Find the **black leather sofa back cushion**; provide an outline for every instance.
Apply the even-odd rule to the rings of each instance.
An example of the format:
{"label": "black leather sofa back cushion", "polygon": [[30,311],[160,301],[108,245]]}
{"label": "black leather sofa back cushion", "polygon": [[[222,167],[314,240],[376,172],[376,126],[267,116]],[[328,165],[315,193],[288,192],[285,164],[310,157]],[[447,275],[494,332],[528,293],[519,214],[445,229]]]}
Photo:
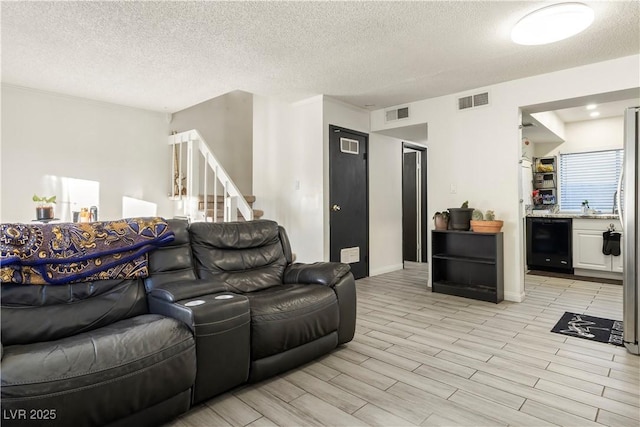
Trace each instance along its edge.
{"label": "black leather sofa back cushion", "polygon": [[115,322],[148,312],[144,288],[140,279],[132,280],[108,280],[92,282],[83,282],[67,285],[25,285],[1,284],[1,329],[3,346],[51,341],[99,328]]}
{"label": "black leather sofa back cushion", "polygon": [[281,231],[276,222],[265,220],[229,223],[192,223],[189,229],[197,273],[201,279],[208,279],[224,283],[230,291],[244,292],[251,292],[282,284],[284,271],[287,264],[287,260],[280,237]]}
{"label": "black leather sofa back cushion", "polygon": [[196,279],[196,275],[194,270],[193,259],[188,228],[188,221],[184,220],[171,219],[167,221],[170,229],[175,233],[175,239],[168,245],[157,248],[149,253],[149,277],[145,279],[145,285],[148,291],[161,286],[166,283],[184,281],[191,281]]}

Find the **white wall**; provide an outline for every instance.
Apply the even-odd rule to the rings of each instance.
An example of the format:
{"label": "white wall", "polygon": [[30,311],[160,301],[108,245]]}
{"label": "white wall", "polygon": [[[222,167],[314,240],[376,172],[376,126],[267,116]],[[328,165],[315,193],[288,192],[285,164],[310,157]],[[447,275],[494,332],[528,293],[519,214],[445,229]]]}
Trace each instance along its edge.
{"label": "white wall", "polygon": [[403,231],[402,216],[402,140],[376,133],[371,133],[369,140],[369,163],[370,237],[370,275],[372,276],[396,270],[403,269],[403,258],[402,235]]}
{"label": "white wall", "polygon": [[546,111],[548,112],[533,113],[530,115],[538,121],[550,131],[558,137],[565,140],[565,124],[555,112],[551,111]]}
{"label": "white wall", "polygon": [[[524,270],[522,246],[523,235],[519,204],[521,141],[521,133],[519,129],[519,107],[639,87],[640,78],[640,55],[632,56],[499,84],[490,87],[474,89],[473,93],[489,90],[491,99],[489,106],[460,112],[456,110],[456,98],[464,94],[456,94],[410,103],[411,118],[402,122],[403,126],[428,123],[429,131],[428,207],[432,211],[455,207],[468,198],[471,206],[484,210],[492,208],[500,219],[505,220],[504,231],[505,299],[520,302],[524,297],[523,274]],[[376,131],[395,127],[384,120],[384,109],[371,112],[371,130]],[[391,168],[396,159],[389,159],[387,166]],[[457,192],[453,195],[450,188],[453,183]]]}
{"label": "white wall", "polygon": [[253,188],[257,198],[255,206],[265,212],[264,218],[275,220],[287,230],[293,250],[299,262],[312,262],[324,260],[323,197],[323,167],[322,96],[318,96],[293,104],[282,102],[275,99],[254,95],[253,106]]}
{"label": "white wall", "polygon": [[[303,262],[328,261],[330,257],[329,238],[329,169],[328,160],[329,124],[368,133],[370,112],[321,95],[291,104],[276,99],[253,95],[253,162],[254,166],[253,187],[257,198],[255,206],[265,211],[265,218],[274,220],[285,227],[298,261]],[[375,225],[373,221],[370,226],[373,234]],[[379,267],[370,263],[372,271]]]}
{"label": "white wall", "polygon": [[171,130],[179,132],[197,129],[206,141],[218,160],[242,193],[246,195],[251,195],[253,191],[252,185],[253,163],[252,145],[253,135],[253,95],[242,91],[235,91],[209,100],[175,113],[169,126]]}
{"label": "white wall", "polygon": [[565,142],[560,144],[535,144],[535,157],[552,156],[556,156],[562,153],[568,153],[605,150],[623,148],[624,136],[624,116],[607,118],[569,123],[565,124]]}
{"label": "white wall", "polygon": [[1,210],[0,215],[2,222],[28,222],[35,218],[34,203],[30,200],[33,194],[58,196],[57,212],[62,212],[59,176],[100,182],[99,219],[109,220],[122,217],[122,197],[127,196],[158,204],[158,215],[173,216],[173,206],[168,199],[170,154],[167,144],[168,125],[164,114],[2,84]]}

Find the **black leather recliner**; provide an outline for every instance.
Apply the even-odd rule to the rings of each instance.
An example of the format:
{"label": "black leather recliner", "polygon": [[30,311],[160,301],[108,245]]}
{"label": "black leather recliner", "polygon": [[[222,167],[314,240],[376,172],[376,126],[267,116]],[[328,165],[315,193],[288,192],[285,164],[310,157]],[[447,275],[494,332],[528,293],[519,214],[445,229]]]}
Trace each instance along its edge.
{"label": "black leather recliner", "polygon": [[143,281],[137,280],[108,280],[51,286],[2,284],[2,425],[32,426],[145,425],[157,425],[189,409],[191,401],[191,391],[196,375],[195,345],[193,335],[185,323],[156,314],[149,314]]}
{"label": "black leather recliner", "polygon": [[351,340],[355,330],[356,306],[355,282],[348,265],[339,263],[325,263],[305,264],[293,263],[289,240],[284,229],[274,222],[265,220],[230,223],[193,223],[189,227],[185,221],[171,220],[170,224],[176,235],[174,242],[150,254],[150,277],[146,279],[150,307],[156,312],[182,319],[195,330],[198,365],[194,402],[204,400],[247,381],[255,382],[303,364]]}
{"label": "black leather recliner", "polygon": [[193,405],[248,381],[258,381],[307,362],[352,339],[355,329],[356,304],[355,283],[348,265],[338,263],[294,264],[286,232],[273,221],[217,224],[168,220],[176,240],[149,253],[150,276],[143,280],[106,280],[51,286],[2,284],[2,344],[0,350],[2,381],[2,424],[19,426],[40,425],[62,426],[121,425],[149,426],[158,425],[189,409]]}

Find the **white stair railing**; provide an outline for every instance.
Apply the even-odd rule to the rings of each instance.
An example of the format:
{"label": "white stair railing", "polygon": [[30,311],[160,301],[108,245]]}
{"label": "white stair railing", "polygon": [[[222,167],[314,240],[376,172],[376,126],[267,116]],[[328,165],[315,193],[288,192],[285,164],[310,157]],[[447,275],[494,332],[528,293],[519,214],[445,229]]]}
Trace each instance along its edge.
{"label": "white stair railing", "polygon": [[[248,221],[253,219],[253,211],[228,174],[217,159],[202,136],[196,129],[169,135],[168,141],[172,148],[173,155],[172,164],[172,199],[183,201],[183,214],[193,221],[217,221],[219,183],[222,188],[224,204],[223,209],[223,222],[236,221],[238,210],[243,218]],[[209,201],[209,184],[213,189],[213,213],[212,217],[207,216]],[[202,182],[199,168],[200,162],[196,162],[198,154],[204,158],[204,169],[202,175]],[[200,212],[199,205],[199,198],[200,190],[202,189],[204,210]],[[183,186],[182,181],[183,175],[186,179],[186,195],[183,194]],[[185,150],[182,144],[186,144],[186,163],[184,162],[182,154]],[[186,164],[186,176],[182,173],[183,163]],[[210,183],[209,171],[213,175]]]}

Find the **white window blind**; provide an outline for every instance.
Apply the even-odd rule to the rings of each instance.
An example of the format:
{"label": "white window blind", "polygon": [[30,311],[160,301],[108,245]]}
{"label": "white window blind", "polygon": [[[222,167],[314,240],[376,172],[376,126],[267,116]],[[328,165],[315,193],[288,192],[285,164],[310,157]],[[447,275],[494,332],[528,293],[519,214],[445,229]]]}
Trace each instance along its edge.
{"label": "white window blind", "polygon": [[562,210],[571,211],[580,211],[584,200],[588,200],[590,208],[607,213],[612,212],[615,192],[622,168],[623,149],[565,154],[560,154],[560,206]]}

